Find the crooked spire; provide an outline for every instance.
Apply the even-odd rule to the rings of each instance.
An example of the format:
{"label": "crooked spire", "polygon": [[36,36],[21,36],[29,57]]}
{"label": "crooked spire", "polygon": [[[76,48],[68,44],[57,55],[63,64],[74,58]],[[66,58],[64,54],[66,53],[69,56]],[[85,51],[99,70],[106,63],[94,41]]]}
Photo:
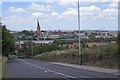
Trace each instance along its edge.
{"label": "crooked spire", "polygon": [[39,20],[37,18],[37,31],[40,35],[41,30],[40,23],[39,25]]}
{"label": "crooked spire", "polygon": [[37,27],[40,27],[38,18],[37,21]]}

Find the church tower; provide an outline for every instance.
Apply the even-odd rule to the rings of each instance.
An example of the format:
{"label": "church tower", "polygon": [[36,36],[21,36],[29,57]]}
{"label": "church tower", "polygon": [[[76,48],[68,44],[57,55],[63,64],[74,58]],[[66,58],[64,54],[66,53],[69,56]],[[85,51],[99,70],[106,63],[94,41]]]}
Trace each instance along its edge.
{"label": "church tower", "polygon": [[40,33],[41,31],[41,30],[38,19],[37,20],[37,32]]}
{"label": "church tower", "polygon": [[41,36],[42,37],[40,24],[39,25],[39,20],[37,18],[37,32],[36,30],[37,34],[37,40],[40,40]]}

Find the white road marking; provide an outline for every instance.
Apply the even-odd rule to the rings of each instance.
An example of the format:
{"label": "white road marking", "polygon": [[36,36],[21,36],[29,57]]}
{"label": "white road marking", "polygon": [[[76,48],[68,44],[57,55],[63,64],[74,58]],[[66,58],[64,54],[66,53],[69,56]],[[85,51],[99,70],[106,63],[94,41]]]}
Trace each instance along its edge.
{"label": "white road marking", "polygon": [[75,78],[75,77],[68,75],[64,75],[71,78]]}
{"label": "white road marking", "polygon": [[46,72],[48,71],[43,71]]}
{"label": "white road marking", "polygon": [[38,66],[28,62],[21,59],[19,60],[23,61],[27,64],[34,66],[35,68],[39,68],[45,70],[44,72],[46,73],[49,72],[55,73],[55,74],[68,77],[71,78],[75,78],[75,77],[65,74],[58,72],[48,69],[46,69],[42,67]]}
{"label": "white road marking", "polygon": [[46,71],[50,72],[55,73],[55,71],[47,69],[49,70]]}
{"label": "white road marking", "polygon": [[57,72],[57,74],[64,76],[65,76],[65,74]]}

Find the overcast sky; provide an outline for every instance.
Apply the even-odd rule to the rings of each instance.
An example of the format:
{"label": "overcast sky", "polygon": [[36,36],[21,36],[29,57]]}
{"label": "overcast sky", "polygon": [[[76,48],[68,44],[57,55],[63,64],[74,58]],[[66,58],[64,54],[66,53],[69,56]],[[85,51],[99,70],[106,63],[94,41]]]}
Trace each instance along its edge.
{"label": "overcast sky", "polygon": [[[77,14],[78,14],[77,9],[77,4],[76,0],[69,2],[69,0],[59,0],[59,2],[54,0],[39,1],[39,2],[36,0],[29,2],[26,1],[28,0],[24,0],[21,2],[13,1],[15,2],[10,2],[10,0],[5,0],[2,4],[2,14],[3,22],[7,27],[8,29],[17,31],[26,30],[36,30],[36,22],[37,18],[40,22],[40,23],[42,30],[78,30]],[[119,0],[101,0],[102,2],[97,1],[99,0],[91,0],[91,2],[88,0],[80,0],[80,17],[81,29],[84,30],[117,30],[118,28],[118,3],[117,1]],[[107,2],[110,1],[112,2]]]}

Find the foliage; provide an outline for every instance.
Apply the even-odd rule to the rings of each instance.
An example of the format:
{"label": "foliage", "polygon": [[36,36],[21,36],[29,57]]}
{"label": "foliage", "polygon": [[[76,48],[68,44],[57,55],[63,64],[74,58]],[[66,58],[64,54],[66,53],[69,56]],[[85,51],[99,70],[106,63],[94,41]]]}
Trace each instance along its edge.
{"label": "foliage", "polygon": [[8,31],[5,25],[3,25],[2,28],[2,52],[4,56],[7,56],[9,52],[13,52],[15,48],[14,44],[14,40],[12,36],[9,31],[9,29]]}
{"label": "foliage", "polygon": [[[82,51],[82,60],[84,65],[100,66],[103,67],[116,68],[117,66],[116,56],[118,55],[117,52],[117,44],[109,44],[111,45],[107,45],[97,46],[99,47],[95,46],[90,48],[87,48],[83,47],[81,51]],[[48,52],[44,52],[35,56],[35,59],[39,59],[47,61],[59,62],[66,63],[71,63],[78,64],[78,49],[74,48],[70,48],[70,49],[63,50],[59,50]]]}
{"label": "foliage", "polygon": [[43,45],[35,46],[33,48],[34,55],[36,55],[40,54],[44,52],[47,52],[59,50],[63,49],[64,48],[57,46],[59,45],[53,44],[47,44]]}
{"label": "foliage", "polygon": [[78,40],[62,40],[56,39],[54,42],[55,44],[60,45],[67,44],[78,43]]}
{"label": "foliage", "polygon": [[84,43],[89,42],[106,42],[115,41],[117,39],[115,38],[90,38],[88,39],[82,39],[83,44]]}
{"label": "foliage", "polygon": [[32,55],[32,41],[29,41],[24,43],[24,49],[23,47],[20,51],[25,54],[26,57],[31,57]]}
{"label": "foliage", "polygon": [[47,52],[59,50],[63,49],[64,48],[57,46],[59,45],[53,44],[47,44],[35,45],[33,42],[33,45],[31,41],[28,41],[30,42],[26,42],[24,45],[24,48],[22,49],[25,54],[27,55],[25,56],[31,57],[32,55],[32,49],[33,51],[33,56],[40,54],[44,52]]}

